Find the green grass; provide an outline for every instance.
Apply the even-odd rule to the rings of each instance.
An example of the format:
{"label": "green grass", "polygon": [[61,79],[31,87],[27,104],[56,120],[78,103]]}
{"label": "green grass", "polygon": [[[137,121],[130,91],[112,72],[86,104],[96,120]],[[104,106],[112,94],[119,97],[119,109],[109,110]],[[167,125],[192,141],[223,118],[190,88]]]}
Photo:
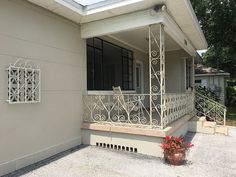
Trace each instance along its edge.
{"label": "green grass", "polygon": [[228,107],[227,110],[227,119],[234,120],[236,121],[236,107]]}

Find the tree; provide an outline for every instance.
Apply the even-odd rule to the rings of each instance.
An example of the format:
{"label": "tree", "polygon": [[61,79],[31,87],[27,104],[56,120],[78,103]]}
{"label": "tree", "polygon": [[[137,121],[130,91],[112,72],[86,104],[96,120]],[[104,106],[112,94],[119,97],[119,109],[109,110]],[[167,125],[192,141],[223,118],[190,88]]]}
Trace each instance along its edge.
{"label": "tree", "polygon": [[203,64],[221,69],[230,73],[232,78],[236,78],[236,0],[191,0],[194,9],[206,38],[209,47],[207,51],[203,56]]}

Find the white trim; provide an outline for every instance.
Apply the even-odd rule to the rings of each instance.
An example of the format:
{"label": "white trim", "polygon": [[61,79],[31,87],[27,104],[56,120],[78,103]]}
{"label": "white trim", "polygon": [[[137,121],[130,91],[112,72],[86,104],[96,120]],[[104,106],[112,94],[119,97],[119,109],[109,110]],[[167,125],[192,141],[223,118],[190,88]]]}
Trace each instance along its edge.
{"label": "white trim", "polygon": [[[64,0],[54,0],[55,2],[73,11],[83,16],[85,16],[86,15],[83,10],[83,7],[80,5],[78,3],[78,7],[77,8],[76,6],[71,4],[72,3],[67,2]],[[81,8],[79,8],[79,6],[81,6]]]}
{"label": "white trim", "polygon": [[151,24],[155,24],[160,23],[163,21],[161,13],[157,13],[153,10],[151,9],[147,9],[149,10],[140,11],[113,17],[100,20],[99,20],[92,22],[81,24],[81,37],[84,38],[88,38],[100,36],[107,35],[114,33],[117,33],[121,31],[124,31],[133,29],[147,26]]}
{"label": "white trim", "polygon": [[148,52],[144,50],[129,43],[116,37],[112,35],[106,35],[109,37],[112,39],[113,39],[121,43],[123,43],[123,44],[128,46],[139,51],[144,53],[148,53]]}
{"label": "white trim", "polygon": [[102,2],[90,5],[85,5],[85,6],[75,1],[71,0],[53,0],[57,3],[83,16],[91,15],[97,13],[106,11],[117,8],[129,5],[143,1],[144,0],[131,0],[121,1],[110,3],[106,3]]}
{"label": "white trim", "polygon": [[184,2],[189,13],[192,18],[192,20],[194,23],[195,28],[196,28],[199,33],[201,39],[206,49],[208,46],[208,45],[202,30],[200,26],[199,27],[199,23],[195,13],[191,4],[190,0],[184,0]]}
{"label": "white trim", "polygon": [[187,86],[186,73],[187,75],[186,66],[186,61],[187,57],[183,57],[184,61],[184,88],[185,92],[187,90]]}
{"label": "white trim", "polygon": [[94,14],[100,12],[106,11],[120,7],[121,7],[132,4],[137,3],[141,1],[144,1],[142,0],[125,0],[127,1],[123,1],[107,5],[95,8],[90,10],[86,10],[84,11],[85,15],[89,15]]}
{"label": "white trim", "polygon": [[[92,95],[112,95],[115,93],[113,91],[109,90],[87,90],[87,94]],[[136,94],[136,90],[122,90],[122,93],[125,94]]]}
{"label": "white trim", "polygon": [[[183,32],[172,18],[165,11],[156,13],[156,12],[151,9],[123,15],[122,15],[106,19],[96,21],[82,24],[81,27],[81,34],[82,38],[88,38],[101,36],[105,35],[109,35],[112,36],[109,34],[117,33],[123,31],[130,30],[138,28],[147,26],[153,24],[158,24],[163,23],[165,27],[165,32],[173,38],[181,47],[182,48],[192,56],[196,56],[196,50]],[[187,44],[186,46],[185,42],[186,40]]]}
{"label": "white trim", "polygon": [[[167,12],[163,12],[163,23],[165,26],[165,32],[173,38],[184,50],[192,56],[196,56],[196,51],[192,44],[191,43],[183,32],[174,20],[169,16]],[[185,42],[186,40],[187,44],[186,46]]]}
{"label": "white trim", "polygon": [[[136,76],[137,76],[136,71],[137,64],[139,64],[141,67],[141,79],[140,77],[141,80],[140,85],[141,83],[140,88],[141,94],[145,93],[144,92],[144,75],[143,70],[144,72],[143,67],[143,61],[137,60],[135,60],[135,82],[134,80],[135,85],[135,89],[137,89],[136,86],[137,86],[136,79],[137,81]],[[136,91],[137,93],[137,90]]]}

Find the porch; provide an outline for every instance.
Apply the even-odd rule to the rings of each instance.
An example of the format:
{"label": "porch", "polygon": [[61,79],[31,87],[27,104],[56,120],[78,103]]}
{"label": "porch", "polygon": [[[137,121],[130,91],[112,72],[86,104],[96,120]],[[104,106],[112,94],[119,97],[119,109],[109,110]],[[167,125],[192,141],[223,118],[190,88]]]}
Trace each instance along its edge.
{"label": "porch", "polygon": [[[95,48],[92,54],[87,53],[88,56],[94,55],[93,61],[95,64],[91,65],[91,59],[88,58],[87,75],[88,88],[92,88],[88,93],[83,96],[84,102],[84,112],[83,119],[86,124],[91,123],[96,123],[105,125],[120,126],[148,129],[163,129],[175,121],[186,115],[193,116],[195,111],[194,104],[193,82],[194,73],[193,69],[195,53],[191,44],[167,13],[164,5],[157,11],[152,11],[148,15],[153,19],[148,18],[141,23],[137,22],[135,28],[132,23],[128,28],[124,23],[126,24],[132,20],[127,17],[120,17],[119,21],[122,22],[118,29],[114,30],[112,24],[106,29],[91,30],[90,26],[85,26],[82,32],[86,37],[90,37],[87,44],[89,48],[87,52],[91,52],[90,46]],[[125,62],[123,58],[123,48],[121,51],[121,62],[122,68],[115,70],[120,67],[118,61],[112,66],[110,61],[109,65],[99,65],[100,72],[106,71],[106,67],[113,68],[113,72],[107,73],[112,79],[106,79],[106,75],[96,80],[97,75],[102,75],[95,68],[99,53],[95,50],[101,46],[107,45],[103,41],[116,45],[128,50],[127,55],[128,59],[127,66],[123,66]],[[123,95],[117,95],[111,91],[112,86],[121,86]],[[104,88],[95,86],[101,81],[103,81]],[[101,58],[107,54],[101,49]],[[142,70],[136,69],[140,62]],[[109,53],[110,59],[116,57]],[[139,14],[141,22],[144,16]],[[157,22],[152,22],[155,15]],[[94,80],[92,84],[89,83],[91,79]],[[105,61],[99,58],[103,64]],[[119,71],[122,72],[119,78]],[[146,24],[148,20],[151,24]],[[88,28],[90,32],[84,30]],[[98,39],[96,35],[100,35]],[[101,44],[98,44],[101,39]]]}
{"label": "porch", "polygon": [[121,126],[137,128],[158,129],[164,129],[173,122],[186,115],[190,115],[193,116],[195,108],[194,105],[194,95],[191,91],[191,93],[167,93],[162,95],[162,101],[158,100],[161,95],[155,94],[123,94],[124,99],[128,101],[128,106],[124,107],[119,95],[113,94],[88,95],[84,96],[85,111],[84,116],[84,122],[89,123],[100,123],[106,125]]}

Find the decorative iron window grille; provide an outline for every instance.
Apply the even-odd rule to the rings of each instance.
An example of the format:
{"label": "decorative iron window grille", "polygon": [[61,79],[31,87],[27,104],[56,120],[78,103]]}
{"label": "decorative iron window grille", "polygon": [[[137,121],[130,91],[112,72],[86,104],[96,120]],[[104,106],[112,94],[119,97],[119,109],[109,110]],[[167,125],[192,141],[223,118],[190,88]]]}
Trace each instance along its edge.
{"label": "decorative iron window grille", "polygon": [[11,63],[7,69],[8,73],[8,98],[7,102],[10,104],[19,103],[35,103],[40,102],[41,92],[41,88],[40,90],[41,84],[41,80],[40,69],[30,61],[26,61],[18,59],[15,63]]}

